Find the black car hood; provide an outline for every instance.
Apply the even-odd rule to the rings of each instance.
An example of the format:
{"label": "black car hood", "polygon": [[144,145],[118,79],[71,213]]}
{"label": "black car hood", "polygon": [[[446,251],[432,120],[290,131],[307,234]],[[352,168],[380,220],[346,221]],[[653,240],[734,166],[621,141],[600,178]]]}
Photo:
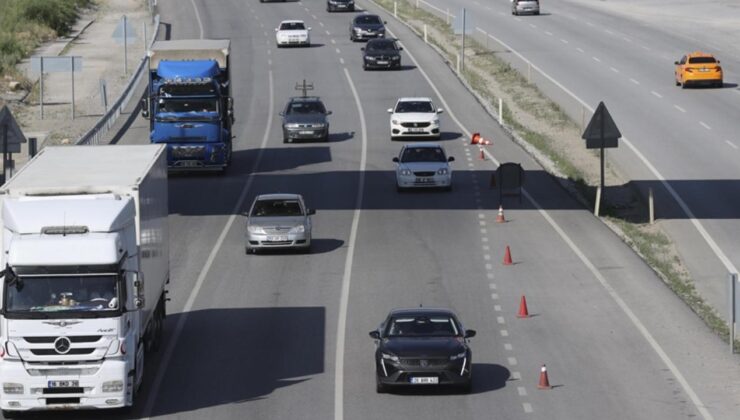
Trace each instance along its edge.
{"label": "black car hood", "polygon": [[287,123],[313,124],[326,122],[326,117],[321,114],[292,114],[284,116],[284,122]]}
{"label": "black car hood", "polygon": [[460,338],[453,337],[391,337],[383,340],[380,350],[391,353],[399,357],[444,357],[459,354],[467,348]]}
{"label": "black car hood", "polygon": [[365,55],[368,56],[395,56],[399,55],[399,51],[391,49],[386,49],[382,50],[370,50],[372,51],[365,50]]}

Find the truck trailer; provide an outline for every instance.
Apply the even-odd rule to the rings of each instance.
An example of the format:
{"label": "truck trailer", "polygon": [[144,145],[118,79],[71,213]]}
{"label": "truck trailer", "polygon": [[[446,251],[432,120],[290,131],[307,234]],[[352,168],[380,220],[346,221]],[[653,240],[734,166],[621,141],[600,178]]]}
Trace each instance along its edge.
{"label": "truck trailer", "polygon": [[16,173],[0,190],[2,236],[0,306],[0,406],[5,416],[33,410],[125,408],[133,406],[144,372],[145,354],[160,347],[165,315],[165,288],[169,281],[168,214],[168,188],[165,149],[163,145],[124,145],[118,146],[62,146],[45,148]]}
{"label": "truck trailer", "polygon": [[146,96],[142,101],[142,116],[150,121],[150,143],[167,145],[167,162],[170,170],[192,171],[197,170],[223,170],[230,164],[232,149],[232,127],[234,120],[230,73],[230,40],[195,39],[197,40],[184,40],[156,41],[149,52],[149,82]]}

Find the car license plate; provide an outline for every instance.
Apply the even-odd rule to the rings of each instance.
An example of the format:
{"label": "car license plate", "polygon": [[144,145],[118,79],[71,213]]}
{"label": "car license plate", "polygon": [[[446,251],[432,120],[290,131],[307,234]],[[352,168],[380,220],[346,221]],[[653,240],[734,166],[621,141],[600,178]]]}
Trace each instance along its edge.
{"label": "car license plate", "polygon": [[79,381],[77,380],[49,380],[48,383],[48,387],[51,388],[62,388],[75,387],[79,387]]}
{"label": "car license plate", "polygon": [[178,161],[178,165],[180,166],[189,167],[194,167],[199,166],[199,162],[194,160],[186,160],[184,161]]}
{"label": "car license plate", "polygon": [[701,72],[708,72],[711,70],[706,68],[702,68],[698,70]]}
{"label": "car license plate", "polygon": [[387,61],[378,61],[377,64],[382,65],[387,65],[390,63]]}
{"label": "car license plate", "polygon": [[288,241],[288,237],[286,236],[268,236],[267,239],[267,241],[276,242],[283,242]]}
{"label": "car license plate", "polygon": [[418,183],[427,183],[431,180],[428,178],[418,178],[417,176],[416,181]]}
{"label": "car license plate", "polygon": [[336,6],[339,8],[344,8],[347,6],[343,4],[340,4]]}
{"label": "car license plate", "polygon": [[414,133],[422,132],[426,131],[422,128],[414,127],[416,128],[409,128],[408,131]]}
{"label": "car license plate", "polygon": [[438,384],[439,382],[439,378],[437,377],[411,377],[411,383],[414,384]]}
{"label": "car license plate", "polygon": [[300,133],[298,134],[303,135],[310,135],[314,134],[314,132],[310,130],[302,130],[298,132]]}

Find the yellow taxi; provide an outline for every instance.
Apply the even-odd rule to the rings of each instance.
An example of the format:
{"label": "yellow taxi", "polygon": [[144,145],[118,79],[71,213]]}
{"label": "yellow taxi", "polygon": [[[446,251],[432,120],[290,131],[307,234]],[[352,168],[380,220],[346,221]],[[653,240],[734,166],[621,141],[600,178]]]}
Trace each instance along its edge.
{"label": "yellow taxi", "polygon": [[684,88],[695,85],[705,85],[719,87],[723,87],[723,74],[720,62],[711,54],[697,51],[684,55],[680,60],[675,62],[675,84]]}

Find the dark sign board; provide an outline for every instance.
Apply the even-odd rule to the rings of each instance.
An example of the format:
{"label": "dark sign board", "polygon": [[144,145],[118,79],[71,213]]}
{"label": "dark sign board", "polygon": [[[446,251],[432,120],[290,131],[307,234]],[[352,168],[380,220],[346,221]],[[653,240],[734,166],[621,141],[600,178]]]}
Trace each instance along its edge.
{"label": "dark sign board", "polygon": [[618,139],[622,136],[614,121],[603,102],[600,102],[594,114],[582,136],[582,139],[586,140],[586,145],[587,149],[602,148],[614,148],[618,147]]}

